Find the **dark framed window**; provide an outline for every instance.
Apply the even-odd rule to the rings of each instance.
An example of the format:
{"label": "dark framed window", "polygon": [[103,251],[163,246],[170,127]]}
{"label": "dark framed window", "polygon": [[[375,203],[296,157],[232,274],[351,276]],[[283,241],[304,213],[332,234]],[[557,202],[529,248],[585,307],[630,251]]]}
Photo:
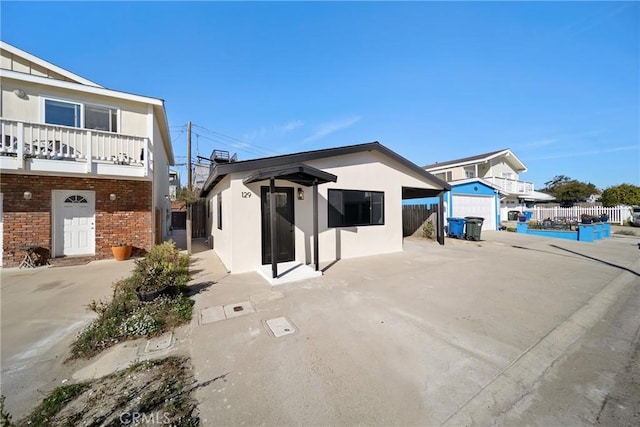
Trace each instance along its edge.
{"label": "dark framed window", "polygon": [[217,194],[217,228],[222,231],[222,225],[223,227],[222,220],[222,193]]}
{"label": "dark framed window", "polygon": [[[99,130],[113,132],[117,132],[118,113],[117,109],[108,107],[45,99],[44,103],[45,123],[50,124]],[[81,115],[81,110],[84,112],[84,116]]]}
{"label": "dark framed window", "polygon": [[328,227],[335,227],[364,226],[373,225],[384,225],[384,192],[372,191],[348,190],[344,190],[328,189]]}

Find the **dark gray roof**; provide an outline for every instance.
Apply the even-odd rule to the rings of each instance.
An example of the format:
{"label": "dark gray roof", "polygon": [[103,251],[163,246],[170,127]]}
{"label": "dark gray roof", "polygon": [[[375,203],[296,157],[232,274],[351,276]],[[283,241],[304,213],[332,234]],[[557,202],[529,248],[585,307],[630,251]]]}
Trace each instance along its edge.
{"label": "dark gray roof", "polygon": [[305,186],[311,186],[315,184],[323,184],[329,182],[337,182],[336,176],[313,167],[299,163],[300,164],[287,165],[274,168],[262,169],[257,170],[243,181],[246,184],[254,182],[258,182],[273,178],[278,179],[284,179]]}
{"label": "dark gray roof", "polygon": [[212,172],[208,178],[201,192],[202,197],[206,196],[216,184],[228,174],[230,173],[256,170],[266,168],[274,168],[280,166],[295,165],[307,161],[336,156],[368,151],[377,151],[395,160],[411,170],[427,179],[444,190],[449,190],[450,186],[444,181],[436,177],[422,168],[391,150],[378,142],[373,142],[348,146],[310,151],[243,161],[234,162],[222,164],[216,164]]}
{"label": "dark gray roof", "polygon": [[456,159],[443,162],[436,162],[436,163],[424,166],[425,169],[427,169],[449,165],[459,163],[471,162],[477,160],[481,160],[488,157],[495,155],[508,150],[509,149],[504,149],[482,154],[468,157],[464,158]]}

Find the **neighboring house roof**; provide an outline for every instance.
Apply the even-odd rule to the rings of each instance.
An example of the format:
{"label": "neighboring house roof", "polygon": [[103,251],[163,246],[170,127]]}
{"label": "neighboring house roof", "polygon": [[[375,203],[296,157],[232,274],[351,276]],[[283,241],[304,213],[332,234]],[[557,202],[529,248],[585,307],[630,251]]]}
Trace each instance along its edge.
{"label": "neighboring house roof", "polygon": [[206,196],[215,185],[229,173],[248,171],[265,168],[274,168],[280,166],[290,165],[318,159],[362,152],[369,151],[377,151],[387,156],[430,181],[444,190],[449,190],[450,186],[444,181],[438,178],[376,141],[373,142],[348,146],[310,151],[243,161],[219,164],[216,164],[212,172],[208,178],[201,192],[201,196]]}
{"label": "neighboring house roof", "polygon": [[527,201],[548,201],[555,200],[555,197],[545,193],[536,191],[532,191],[532,192],[524,194],[515,194],[512,196],[516,196],[520,199]]}
{"label": "neighboring house roof", "polygon": [[24,59],[43,68],[47,69],[68,79],[80,84],[98,87],[104,87],[96,83],[51,63],[40,58],[3,41],[0,41],[0,48],[14,55]]}
{"label": "neighboring house roof", "polygon": [[501,195],[510,195],[499,187],[489,181],[482,178],[469,178],[467,179],[457,180],[449,182],[450,186],[453,187],[460,185],[476,182],[480,183],[497,191]]}
{"label": "neighboring house roof", "polygon": [[512,164],[517,172],[526,172],[527,169],[523,162],[509,149],[500,150],[473,156],[442,162],[436,162],[436,163],[424,166],[425,170],[433,171],[441,169],[463,166],[486,162],[495,158],[505,156]]}

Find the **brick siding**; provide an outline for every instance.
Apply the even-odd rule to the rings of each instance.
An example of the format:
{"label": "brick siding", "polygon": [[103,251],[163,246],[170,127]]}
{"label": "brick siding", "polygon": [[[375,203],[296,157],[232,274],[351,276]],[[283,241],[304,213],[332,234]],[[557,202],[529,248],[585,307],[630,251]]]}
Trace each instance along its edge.
{"label": "brick siding", "polygon": [[[26,245],[37,245],[50,252],[52,248],[52,190],[89,190],[95,192],[95,259],[112,258],[111,246],[120,242],[125,242],[141,250],[149,250],[153,243],[152,182],[145,181],[28,175],[0,174],[0,191],[3,195],[3,232],[3,267],[17,266],[24,255],[22,248]],[[25,200],[23,195],[26,190],[32,193],[32,200]],[[112,193],[116,194],[116,201],[111,201],[109,197]]]}

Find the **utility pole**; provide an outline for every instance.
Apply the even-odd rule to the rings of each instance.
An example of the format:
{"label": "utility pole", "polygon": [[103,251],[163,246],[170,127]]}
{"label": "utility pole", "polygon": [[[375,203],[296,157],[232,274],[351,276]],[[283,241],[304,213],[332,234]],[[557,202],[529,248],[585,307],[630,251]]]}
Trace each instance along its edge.
{"label": "utility pole", "polygon": [[186,237],[187,249],[188,254],[191,255],[192,253],[192,241],[191,243],[192,235],[192,204],[190,200],[191,196],[192,186],[191,156],[191,121],[188,121],[187,126],[187,191],[188,189],[187,205]]}

